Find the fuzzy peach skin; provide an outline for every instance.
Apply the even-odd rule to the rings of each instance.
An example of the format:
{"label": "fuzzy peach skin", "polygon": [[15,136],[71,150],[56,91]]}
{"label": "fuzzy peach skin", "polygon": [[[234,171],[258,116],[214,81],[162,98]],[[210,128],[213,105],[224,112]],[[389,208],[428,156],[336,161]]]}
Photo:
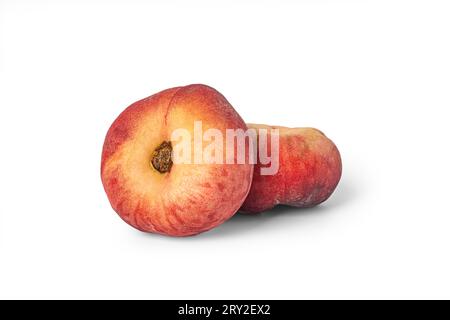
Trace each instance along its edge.
{"label": "fuzzy peach skin", "polygon": [[260,175],[261,164],[258,162],[255,166],[251,189],[248,196],[239,211],[246,213],[258,213],[280,204],[298,207],[312,207],[328,199],[335,189],[341,177],[342,167],[340,154],[335,144],[320,131],[313,128],[292,128],[254,124],[247,124],[248,128],[261,129],[267,129],[269,134],[271,128],[279,128],[279,171],[274,175]]}
{"label": "fuzzy peach skin", "polygon": [[189,130],[193,139],[194,121],[202,121],[204,131],[209,128],[220,129],[225,136],[225,129],[247,129],[246,124],[225,98],[216,90],[205,85],[196,84],[165,90],[135,103],[123,111],[111,126],[106,136],[103,148],[101,163],[101,177],[104,188],[112,207],[125,222],[142,231],[174,236],[185,236],[194,235],[216,227],[235,214],[248,194],[252,178],[253,164],[173,164],[168,172],[159,172],[152,164],[154,152],[164,141],[169,142],[173,129],[184,128]]}

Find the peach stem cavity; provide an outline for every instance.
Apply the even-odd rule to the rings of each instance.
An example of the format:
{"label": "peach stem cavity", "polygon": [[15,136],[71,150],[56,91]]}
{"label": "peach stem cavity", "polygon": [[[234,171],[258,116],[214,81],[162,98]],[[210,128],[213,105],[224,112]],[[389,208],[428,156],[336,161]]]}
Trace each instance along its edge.
{"label": "peach stem cavity", "polygon": [[153,166],[158,172],[163,173],[170,172],[173,163],[172,158],[172,145],[170,141],[164,141],[153,151],[151,162]]}

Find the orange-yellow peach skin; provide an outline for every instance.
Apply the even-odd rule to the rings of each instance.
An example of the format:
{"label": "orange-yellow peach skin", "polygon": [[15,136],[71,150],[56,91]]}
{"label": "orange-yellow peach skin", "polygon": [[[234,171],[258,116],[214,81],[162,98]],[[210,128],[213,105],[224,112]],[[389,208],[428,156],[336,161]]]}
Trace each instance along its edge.
{"label": "orange-yellow peach skin", "polygon": [[280,204],[298,207],[312,207],[328,199],[335,189],[341,177],[342,167],[340,154],[335,144],[317,129],[309,128],[291,128],[253,124],[247,124],[248,128],[260,129],[258,128],[268,129],[269,134],[271,128],[279,128],[279,171],[274,175],[260,175],[260,169],[262,165],[258,162],[255,166],[252,184],[249,194],[240,210],[245,213],[258,213]]}
{"label": "orange-yellow peach skin", "polygon": [[172,131],[179,128],[186,128],[193,135],[194,121],[202,121],[203,129],[214,128],[221,130],[225,137],[225,129],[247,129],[246,124],[225,98],[213,88],[203,85],[189,85],[165,90],[133,104],[123,111],[110,127],[105,139],[101,162],[101,173],[102,183],[113,208],[125,222],[142,231],[175,236],[185,236],[194,235],[216,227],[235,214],[248,194],[252,178],[253,164],[179,164],[168,161],[171,156],[170,139]]}

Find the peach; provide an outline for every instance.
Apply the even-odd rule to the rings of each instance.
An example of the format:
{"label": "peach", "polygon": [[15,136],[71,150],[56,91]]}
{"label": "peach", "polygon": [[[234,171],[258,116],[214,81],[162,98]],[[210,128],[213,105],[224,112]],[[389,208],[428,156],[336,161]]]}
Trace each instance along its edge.
{"label": "peach", "polygon": [[[242,204],[248,194],[252,179],[253,165],[248,163],[240,164],[236,162],[231,164],[209,163],[175,163],[172,159],[176,142],[171,140],[171,132],[180,128],[192,133],[194,129],[194,122],[201,121],[203,129],[213,128],[224,134],[227,129],[237,129],[248,130],[245,123],[222,94],[210,87],[198,84],[168,89],[136,102],[124,110],[112,124],[105,138],[101,162],[101,177],[104,188],[112,207],[125,222],[142,231],[174,236],[185,236],[194,235],[214,228],[233,216]],[[194,138],[190,143],[197,148]]]}
{"label": "peach", "polygon": [[[266,129],[268,133],[268,142],[270,146],[270,129],[274,128],[279,130],[279,160],[277,173],[273,175],[261,175],[261,167],[266,167],[259,162],[255,166],[251,189],[245,201],[240,210],[245,213],[258,213],[280,204],[298,207],[312,207],[328,199],[335,189],[340,179],[342,168],[340,154],[335,144],[320,131],[312,128],[292,128],[254,124],[246,124],[250,128],[254,128],[259,134],[259,129]],[[272,149],[268,146],[267,150]]]}

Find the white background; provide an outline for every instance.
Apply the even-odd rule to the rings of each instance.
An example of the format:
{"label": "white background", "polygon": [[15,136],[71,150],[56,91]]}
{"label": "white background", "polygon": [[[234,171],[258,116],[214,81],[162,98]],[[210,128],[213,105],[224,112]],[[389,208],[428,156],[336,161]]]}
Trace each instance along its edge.
{"label": "white background", "polygon": [[[0,195],[0,298],[345,298],[450,298],[450,216],[449,193],[450,173],[449,128],[450,88],[450,3],[446,1],[229,1],[218,2],[130,1],[0,1]],[[137,232],[122,222],[109,205],[100,181],[100,154],[105,133],[116,116],[130,103],[166,88],[193,83],[208,83],[226,96],[246,121],[292,126],[317,126],[340,147],[344,166],[343,178],[334,195],[324,205],[306,210],[280,208],[257,216],[238,215],[213,231],[191,238],[171,238]]]}

